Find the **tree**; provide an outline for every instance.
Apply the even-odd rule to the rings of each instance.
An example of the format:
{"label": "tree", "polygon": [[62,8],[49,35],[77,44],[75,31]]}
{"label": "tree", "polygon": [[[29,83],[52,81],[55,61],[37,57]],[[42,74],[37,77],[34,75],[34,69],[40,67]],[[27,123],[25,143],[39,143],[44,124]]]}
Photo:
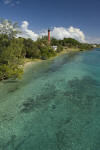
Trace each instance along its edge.
{"label": "tree", "polygon": [[15,37],[16,37],[17,34],[20,33],[18,25],[18,23],[12,23],[11,21],[1,18],[0,21],[0,34],[4,34],[8,35],[9,39],[11,39]]}

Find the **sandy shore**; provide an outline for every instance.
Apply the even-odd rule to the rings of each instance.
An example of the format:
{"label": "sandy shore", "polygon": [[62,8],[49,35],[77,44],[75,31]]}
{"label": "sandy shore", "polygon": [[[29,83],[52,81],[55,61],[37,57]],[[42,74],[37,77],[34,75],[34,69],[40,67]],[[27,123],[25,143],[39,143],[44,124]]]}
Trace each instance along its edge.
{"label": "sandy shore", "polygon": [[81,50],[78,48],[64,48],[64,50],[60,53],[66,53],[75,52],[79,52]]}
{"label": "sandy shore", "polygon": [[[81,50],[77,48],[67,48],[69,49],[65,48],[64,49],[64,50],[59,53],[57,53],[57,56],[61,56],[60,55],[69,53],[74,52],[80,52]],[[56,57],[56,56],[55,55],[55,57]],[[53,58],[54,58],[54,57],[53,56]]]}
{"label": "sandy shore", "polygon": [[[39,59],[29,59],[25,58],[24,60],[24,64],[23,67],[24,71],[31,65],[44,61],[45,60]],[[63,54],[69,53],[72,52],[79,52],[81,50],[77,48],[67,48],[69,49],[65,48],[64,49],[62,52],[59,53],[58,52],[56,56],[49,58],[52,59]]]}
{"label": "sandy shore", "polygon": [[29,66],[40,62],[44,60],[38,59],[26,59],[25,58],[23,67],[24,71],[25,71]]}

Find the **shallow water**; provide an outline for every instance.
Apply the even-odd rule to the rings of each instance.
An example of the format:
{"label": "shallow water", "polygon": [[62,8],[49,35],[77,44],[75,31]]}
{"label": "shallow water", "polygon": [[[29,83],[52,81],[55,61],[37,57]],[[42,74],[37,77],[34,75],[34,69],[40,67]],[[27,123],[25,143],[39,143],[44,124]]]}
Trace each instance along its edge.
{"label": "shallow water", "polygon": [[25,72],[22,79],[14,81],[10,80],[6,81],[0,83],[0,150],[99,150],[100,148],[100,49],[95,49],[92,51],[81,52],[79,53],[65,54],[57,57],[52,60],[45,61],[29,66]]}

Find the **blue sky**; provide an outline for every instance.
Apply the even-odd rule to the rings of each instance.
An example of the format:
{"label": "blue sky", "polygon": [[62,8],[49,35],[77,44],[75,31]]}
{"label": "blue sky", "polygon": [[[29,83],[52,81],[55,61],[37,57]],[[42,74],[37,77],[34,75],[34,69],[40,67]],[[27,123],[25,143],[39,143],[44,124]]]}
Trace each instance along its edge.
{"label": "blue sky", "polygon": [[29,23],[29,27],[32,31],[36,33],[46,29],[49,27],[51,28],[55,27],[59,27],[70,28],[72,25],[72,27],[80,29],[85,35],[86,39],[87,39],[90,41],[95,41],[99,42],[100,38],[100,0],[0,0],[0,17],[2,17],[6,19],[9,19],[13,21],[16,21],[21,25],[23,21],[27,21]]}

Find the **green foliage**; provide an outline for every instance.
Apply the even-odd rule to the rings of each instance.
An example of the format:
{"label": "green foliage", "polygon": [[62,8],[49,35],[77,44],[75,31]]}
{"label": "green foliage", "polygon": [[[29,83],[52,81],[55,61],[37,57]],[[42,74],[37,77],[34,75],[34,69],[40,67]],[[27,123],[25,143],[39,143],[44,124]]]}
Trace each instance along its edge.
{"label": "green foliage", "polygon": [[21,68],[18,68],[18,65],[14,65],[12,64],[8,65],[4,64],[0,64],[0,80],[2,80],[10,78],[21,78],[21,73],[22,75],[23,71]]}
{"label": "green foliage", "polygon": [[84,43],[85,44],[81,43],[80,42],[79,48],[83,50],[88,50],[93,48],[94,47],[90,44]]}
{"label": "green foliage", "polygon": [[59,54],[62,50],[63,52],[63,46],[62,45],[58,45],[57,51]]}
{"label": "green foliage", "polygon": [[95,44],[96,46],[96,48],[100,48],[100,44]]}
{"label": "green foliage", "polygon": [[38,46],[37,42],[34,42],[30,39],[24,39],[23,46],[24,44],[24,50],[26,54],[26,56],[24,57],[31,58],[40,58],[41,55],[40,50],[38,47]]}
{"label": "green foliage", "polygon": [[[6,34],[0,34],[0,80],[2,80],[10,78],[19,78],[23,72],[21,68],[19,67],[22,63],[23,58],[39,58],[43,59],[43,58],[47,59],[51,57],[56,55],[56,54],[53,49],[52,49],[50,45],[47,44],[47,40],[46,42],[44,39],[40,39],[39,41],[39,39],[35,42],[30,39],[19,38],[15,38],[9,39],[9,36]],[[43,42],[41,41],[43,40]]]}
{"label": "green foliage", "polygon": [[21,55],[23,46],[23,44],[22,40],[21,40],[14,38],[11,40],[10,41],[8,35],[3,34],[1,35],[0,36],[0,80],[6,79],[11,77],[16,78],[16,77],[20,77],[21,73],[22,73],[22,69],[20,68],[19,68]]}
{"label": "green foliage", "polygon": [[51,41],[51,45],[57,45],[59,47],[60,46],[70,48],[78,48],[83,50],[84,48],[84,50],[93,48],[94,47],[90,44],[85,43],[81,43],[78,41],[72,38],[64,38],[63,40],[59,40],[52,38]]}
{"label": "green foliage", "polygon": [[54,38],[53,39],[52,37],[51,42],[52,47],[54,45],[58,46],[61,45],[60,40],[58,40]]}
{"label": "green foliage", "polygon": [[51,57],[56,56],[56,54],[52,48],[48,45],[49,46],[42,46],[40,47],[41,57],[47,59]]}

